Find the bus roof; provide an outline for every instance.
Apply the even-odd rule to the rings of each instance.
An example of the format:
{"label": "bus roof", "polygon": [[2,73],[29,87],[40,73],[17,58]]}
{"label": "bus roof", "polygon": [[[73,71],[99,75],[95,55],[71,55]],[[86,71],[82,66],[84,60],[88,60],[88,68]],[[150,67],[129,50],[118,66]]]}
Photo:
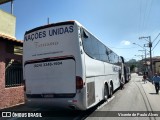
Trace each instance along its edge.
{"label": "bus roof", "polygon": [[75,22],[79,24],[78,22],[73,20],[74,21],[67,21],[55,23],[50,24],[38,27],[37,27],[25,32],[25,35],[35,31],[38,30],[47,28],[56,26],[65,25],[74,25]]}

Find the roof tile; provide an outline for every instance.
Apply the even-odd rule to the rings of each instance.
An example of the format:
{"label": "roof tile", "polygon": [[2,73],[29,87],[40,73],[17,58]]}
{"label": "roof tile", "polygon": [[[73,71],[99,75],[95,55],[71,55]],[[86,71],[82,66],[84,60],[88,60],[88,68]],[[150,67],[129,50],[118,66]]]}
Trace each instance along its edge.
{"label": "roof tile", "polygon": [[16,38],[5,34],[0,33],[0,38],[6,39],[6,40],[15,42],[22,43],[24,42],[20,40],[16,40]]}

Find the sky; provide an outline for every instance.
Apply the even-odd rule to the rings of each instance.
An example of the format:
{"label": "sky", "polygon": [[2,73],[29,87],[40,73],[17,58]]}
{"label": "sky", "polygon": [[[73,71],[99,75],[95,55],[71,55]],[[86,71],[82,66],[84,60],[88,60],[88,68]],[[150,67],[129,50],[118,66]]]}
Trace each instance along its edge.
{"label": "sky", "polygon": [[[25,31],[27,31],[36,27],[46,25],[47,23],[47,19],[49,18],[50,23],[54,23],[62,21],[72,20],[76,20],[81,23],[84,27],[94,35],[108,47],[112,50],[119,55],[123,56],[127,60],[134,59],[138,60],[142,59],[142,54],[144,57],[144,51],[138,51],[140,50],[147,49],[148,54],[149,48],[147,47],[143,48],[144,44],[148,45],[148,38],[143,39],[139,39],[139,37],[146,37],[151,36],[151,40],[153,43],[152,52],[152,56],[160,56],[160,43],[158,43],[160,39],[160,0],[14,0],[14,6],[13,15],[16,16],[16,38],[19,40],[23,40]],[[4,3],[6,4],[0,5],[0,9],[9,12],[11,11],[11,3]],[[157,46],[154,48],[155,44]],[[134,43],[139,45],[132,44]],[[149,55],[146,56],[149,57]]]}

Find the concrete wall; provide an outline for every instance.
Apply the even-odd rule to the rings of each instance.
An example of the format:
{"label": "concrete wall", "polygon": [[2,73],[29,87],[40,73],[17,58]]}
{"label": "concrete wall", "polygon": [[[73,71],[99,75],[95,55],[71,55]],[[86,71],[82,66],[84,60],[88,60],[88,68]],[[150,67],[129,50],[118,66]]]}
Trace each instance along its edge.
{"label": "concrete wall", "polygon": [[15,37],[16,22],[16,17],[8,13],[1,10],[0,11],[0,33],[11,36],[11,37]]}
{"label": "concrete wall", "polygon": [[159,62],[155,62],[155,72],[159,74],[160,76],[160,60]]}
{"label": "concrete wall", "polygon": [[22,60],[22,56],[18,55],[13,55],[12,53],[12,55],[8,53],[6,53],[6,42],[1,40],[0,41],[0,109],[1,109],[17,105],[18,104],[23,104],[24,102],[24,86],[12,87],[10,87],[6,88],[5,85],[5,59],[7,58],[11,58],[19,60]]}

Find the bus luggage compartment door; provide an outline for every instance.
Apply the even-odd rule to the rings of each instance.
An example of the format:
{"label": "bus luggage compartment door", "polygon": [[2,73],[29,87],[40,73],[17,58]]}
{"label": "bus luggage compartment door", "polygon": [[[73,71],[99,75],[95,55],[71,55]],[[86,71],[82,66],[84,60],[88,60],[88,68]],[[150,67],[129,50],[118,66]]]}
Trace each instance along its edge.
{"label": "bus luggage compartment door", "polygon": [[66,59],[64,60],[58,60],[41,62],[37,62],[30,64],[26,64],[25,66],[25,70],[26,88],[26,93],[29,94],[53,94],[58,95],[58,94],[63,96],[63,94],[71,94],[76,93],[75,67],[75,60],[73,59]]}

